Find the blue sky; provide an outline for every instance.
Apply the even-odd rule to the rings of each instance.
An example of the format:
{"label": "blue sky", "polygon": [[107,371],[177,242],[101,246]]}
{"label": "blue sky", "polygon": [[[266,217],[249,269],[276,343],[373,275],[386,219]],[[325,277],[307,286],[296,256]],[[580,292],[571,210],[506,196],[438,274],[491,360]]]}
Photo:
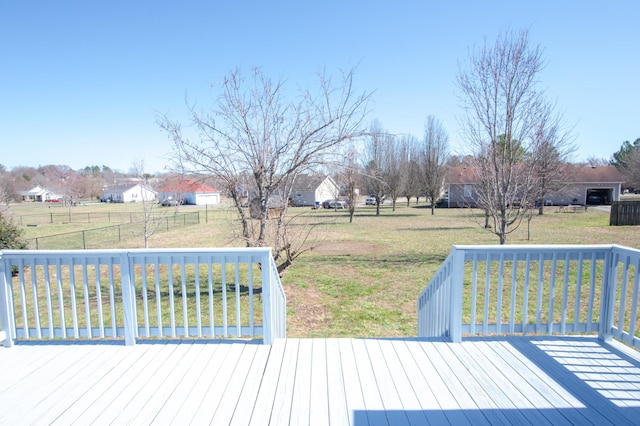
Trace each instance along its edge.
{"label": "blue sky", "polygon": [[311,85],[316,71],[324,68],[333,73],[356,65],[356,84],[360,89],[374,92],[370,120],[377,119],[391,132],[422,136],[426,117],[430,114],[441,120],[449,134],[453,152],[463,151],[456,117],[462,114],[454,82],[459,63],[467,61],[469,50],[507,29],[529,28],[531,43],[543,46],[547,63],[539,84],[564,114],[573,131],[578,148],[575,161],[593,157],[609,159],[625,140],[640,138],[640,1],[444,1],[239,1],[27,1],[7,0],[0,2],[0,44],[2,63],[0,74],[0,163],[7,167],[64,164],[76,169],[91,165],[106,165],[126,172],[136,160],[144,160],[148,171],[164,171],[172,145],[155,123],[156,110],[178,119],[185,119],[185,94],[203,108],[212,105],[212,85],[237,66],[247,71],[257,65],[274,78],[282,76],[294,87]]}

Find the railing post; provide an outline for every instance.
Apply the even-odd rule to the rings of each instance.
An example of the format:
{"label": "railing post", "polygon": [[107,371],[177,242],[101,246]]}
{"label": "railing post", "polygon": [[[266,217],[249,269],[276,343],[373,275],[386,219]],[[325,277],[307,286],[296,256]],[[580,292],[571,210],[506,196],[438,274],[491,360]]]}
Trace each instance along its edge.
{"label": "railing post", "polygon": [[[2,326],[2,332],[4,335],[3,346],[8,347],[13,347],[13,339],[11,327],[11,319],[13,315],[12,311],[13,307],[9,304],[9,297],[7,277],[11,275],[11,268],[6,266],[1,251],[0,254],[0,322]],[[1,337],[0,341],[2,341]]]}
{"label": "railing post", "polygon": [[465,251],[457,249],[454,245],[449,286],[450,284],[449,328],[450,338],[453,343],[461,342],[462,330],[462,304],[463,288],[464,266],[464,261]]}
{"label": "railing post", "polygon": [[262,254],[262,264],[261,270],[263,315],[263,344],[273,344],[273,324],[272,311],[273,313],[272,305],[271,282],[272,266],[271,253],[270,249]]}
{"label": "railing post", "polygon": [[133,294],[133,280],[131,276],[128,253],[122,253],[120,256],[120,264],[122,293],[122,299],[124,319],[124,328],[125,346],[134,346],[135,344],[135,306],[135,300]]}
{"label": "railing post", "polygon": [[614,249],[610,248],[604,260],[604,265],[602,291],[598,335],[598,339],[607,342],[612,341],[612,336],[611,329],[613,325],[614,317],[614,306],[616,298],[617,269],[618,254],[614,254]]}

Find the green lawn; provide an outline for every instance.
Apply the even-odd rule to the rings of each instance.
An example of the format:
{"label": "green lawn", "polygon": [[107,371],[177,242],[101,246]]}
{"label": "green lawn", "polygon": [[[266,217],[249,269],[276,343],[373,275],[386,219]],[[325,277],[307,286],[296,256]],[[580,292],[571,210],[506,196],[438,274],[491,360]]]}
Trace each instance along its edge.
{"label": "green lawn", "polygon": [[[288,335],[293,337],[356,336],[416,336],[416,300],[421,290],[448,254],[453,244],[497,244],[498,238],[480,227],[484,216],[461,209],[437,209],[435,215],[424,205],[399,205],[396,211],[385,205],[380,216],[376,216],[374,207],[358,207],[354,223],[349,223],[348,212],[319,209],[293,208],[291,214],[302,214],[299,220],[316,225],[316,249],[302,255],[288,271],[283,280],[288,300]],[[559,213],[555,207],[549,207],[543,216],[534,216],[530,224],[531,240],[527,240],[527,222],[507,238],[509,244],[592,244],[615,243],[638,248],[638,227],[610,227],[608,213],[593,209],[579,213]],[[232,238],[229,231],[236,224],[231,208],[209,208],[205,210],[208,218],[199,224],[156,234],[151,238],[150,247],[213,247],[242,245],[240,240]],[[77,207],[79,211],[126,211],[142,208],[133,204],[97,204]],[[56,224],[27,229],[27,233],[42,232],[46,227],[61,233],[68,225]],[[103,224],[84,224],[87,229]],[[17,215],[21,205],[11,209]],[[185,207],[182,212],[193,211],[193,207]]]}

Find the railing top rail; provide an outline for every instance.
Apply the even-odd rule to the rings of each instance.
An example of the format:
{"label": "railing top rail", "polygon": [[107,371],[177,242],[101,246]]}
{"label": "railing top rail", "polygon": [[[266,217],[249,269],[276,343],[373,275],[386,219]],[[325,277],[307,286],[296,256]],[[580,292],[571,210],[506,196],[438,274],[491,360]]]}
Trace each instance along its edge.
{"label": "railing top rail", "polygon": [[58,256],[81,256],[85,257],[108,256],[114,256],[126,253],[137,256],[144,255],[148,255],[152,256],[160,254],[183,254],[187,255],[200,254],[239,255],[245,256],[249,254],[260,255],[271,254],[271,248],[267,247],[259,247],[255,248],[179,248],[171,249],[167,248],[145,249],[99,249],[77,250],[0,250],[0,255],[4,256],[35,257]]}
{"label": "railing top rail", "polygon": [[634,250],[629,248],[612,244],[577,245],[568,245],[564,244],[550,245],[534,245],[531,244],[527,245],[453,245],[453,248],[458,250],[482,252],[506,252],[527,251],[532,252],[563,251],[582,251],[586,252],[597,251],[604,251],[611,250],[615,247],[627,250]]}

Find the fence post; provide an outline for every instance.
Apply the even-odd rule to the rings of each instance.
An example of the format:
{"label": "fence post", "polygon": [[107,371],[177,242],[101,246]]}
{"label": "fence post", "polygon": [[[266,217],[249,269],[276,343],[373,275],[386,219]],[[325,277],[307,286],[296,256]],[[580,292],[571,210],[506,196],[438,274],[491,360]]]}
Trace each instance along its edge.
{"label": "fence post", "polygon": [[261,268],[263,315],[263,344],[273,344],[273,339],[272,297],[271,292],[271,271],[272,263],[270,257],[270,249],[265,253],[262,254],[262,263]]}
{"label": "fence post", "polygon": [[613,325],[614,315],[614,306],[616,299],[617,270],[618,254],[614,254],[614,249],[612,246],[609,250],[604,260],[605,261],[603,275],[602,295],[601,300],[598,339],[607,342],[612,341],[612,336],[611,329]]}
{"label": "fence post", "polygon": [[133,280],[131,276],[128,253],[124,253],[120,255],[120,264],[122,293],[122,299],[124,319],[124,328],[125,346],[134,346],[135,344],[135,306],[135,300],[133,294]]}
{"label": "fence post", "polygon": [[10,301],[9,296],[7,277],[11,275],[11,267],[7,267],[7,266],[0,251],[0,318],[1,332],[5,335],[0,337],[0,341],[3,341],[3,346],[8,348],[13,346],[13,339],[11,327],[12,307],[9,302]]}
{"label": "fence post", "polygon": [[461,342],[462,328],[462,306],[463,288],[464,266],[464,260],[465,252],[453,246],[450,280],[449,287],[450,285],[449,328],[449,333],[451,341],[455,343]]}

